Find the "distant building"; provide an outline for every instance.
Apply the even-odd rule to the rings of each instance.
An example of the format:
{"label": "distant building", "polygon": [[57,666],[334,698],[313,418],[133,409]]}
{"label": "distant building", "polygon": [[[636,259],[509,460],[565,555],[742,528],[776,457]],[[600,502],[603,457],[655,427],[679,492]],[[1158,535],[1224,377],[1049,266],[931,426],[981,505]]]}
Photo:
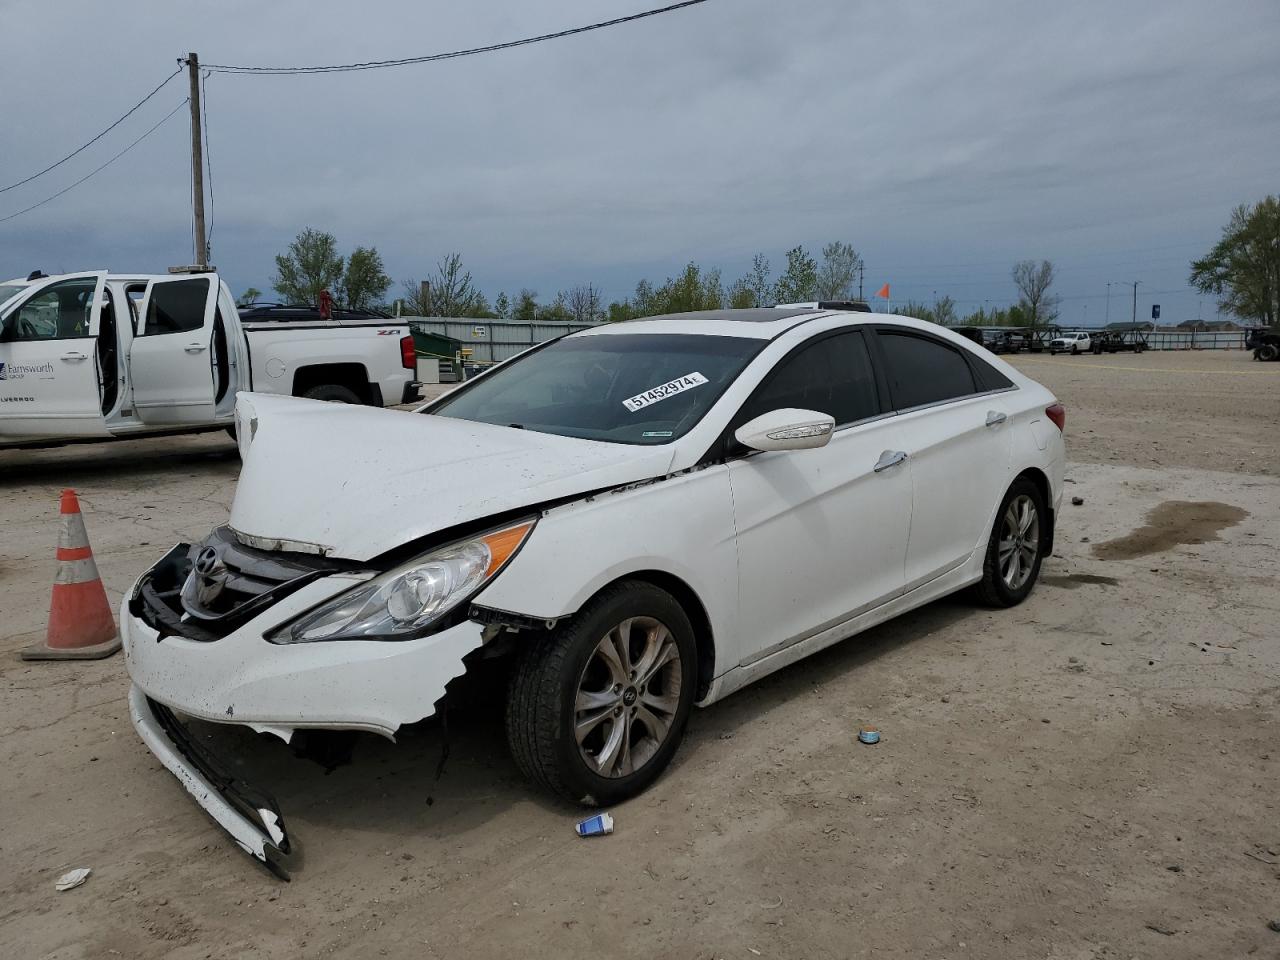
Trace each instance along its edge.
{"label": "distant building", "polygon": [[1182,331],[1231,332],[1238,332],[1247,328],[1231,320],[1216,320],[1210,321],[1198,319],[1191,319],[1180,322],[1174,329]]}

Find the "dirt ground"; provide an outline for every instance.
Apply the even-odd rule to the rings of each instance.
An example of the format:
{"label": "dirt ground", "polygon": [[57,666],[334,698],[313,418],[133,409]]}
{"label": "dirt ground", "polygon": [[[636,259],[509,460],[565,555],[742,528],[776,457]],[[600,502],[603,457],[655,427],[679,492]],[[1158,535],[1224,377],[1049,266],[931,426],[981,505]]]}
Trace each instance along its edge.
{"label": "dirt ground", "polygon": [[[223,435],[0,455],[0,957],[397,957],[874,958],[1079,958],[1280,956],[1280,848],[1277,620],[1280,616],[1280,365],[1251,364],[1245,354],[1147,354],[1139,357],[1019,358],[1018,365],[1056,390],[1068,408],[1069,482],[1057,547],[1029,601],[1012,611],[986,611],[957,598],[934,604],[793,666],[694,716],[675,765],[646,795],[615,808],[616,834],[582,841],[572,832],[578,811],[547,799],[522,781],[507,756],[495,699],[484,691],[449,716],[450,755],[437,781],[443,730],[430,721],[392,745],[372,736],[358,741],[354,763],[327,774],[274,739],[219,729],[217,741],[276,793],[303,860],[291,884],[278,881],[237,850],[140,743],[128,722],[124,663],[22,664],[15,651],[42,636],[52,574],[59,489],[78,488],[101,572],[114,597],[175,540],[200,536],[226,516],[239,466],[233,445]],[[78,865],[94,869],[83,887],[56,894],[53,880]],[[884,732],[876,747],[855,741],[864,722]]]}

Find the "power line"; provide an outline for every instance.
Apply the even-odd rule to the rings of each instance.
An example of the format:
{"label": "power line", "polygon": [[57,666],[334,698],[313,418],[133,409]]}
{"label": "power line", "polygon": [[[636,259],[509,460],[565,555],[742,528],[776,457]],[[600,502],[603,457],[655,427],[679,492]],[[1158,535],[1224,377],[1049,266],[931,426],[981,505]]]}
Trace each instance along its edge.
{"label": "power line", "polygon": [[181,67],[170,75],[142,99],[108,127],[73,152],[40,171],[12,184],[0,188],[0,194],[28,183],[49,172],[71,159],[96,142],[116,127],[152,98],[170,81],[181,72]]}
{"label": "power line", "polygon": [[261,67],[226,65],[205,65],[210,72],[267,75],[316,74],[378,69],[431,62],[499,51],[602,29],[676,11],[706,2],[706,0],[685,0],[666,6],[587,25],[521,39],[459,50],[407,58],[336,65],[301,67]]}
{"label": "power line", "polygon": [[92,177],[128,152],[135,146],[150,135],[187,104],[188,100],[184,98],[172,111],[139,137],[110,159],[92,171],[58,192],[26,208],[1,218],[0,223],[13,219],[39,207],[65,194]]}

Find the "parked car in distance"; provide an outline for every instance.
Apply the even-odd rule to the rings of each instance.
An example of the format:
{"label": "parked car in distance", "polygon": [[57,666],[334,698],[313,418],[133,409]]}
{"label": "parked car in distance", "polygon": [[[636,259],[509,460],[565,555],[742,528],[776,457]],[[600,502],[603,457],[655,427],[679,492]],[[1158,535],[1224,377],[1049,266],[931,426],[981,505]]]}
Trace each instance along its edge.
{"label": "parked car in distance", "polygon": [[299,729],[363,730],[387,735],[435,713],[449,683],[478,658],[511,658],[504,724],[515,763],[529,779],[569,802],[603,806],[634,796],[661,775],[677,749],[692,710],[882,621],[967,587],[984,604],[1005,608],[1026,599],[1051,548],[1064,482],[1064,409],[1049,390],[947,329],[907,317],[808,308],[685,313],[600,326],[540,345],[491,369],[412,415],[251,394],[242,395],[236,412],[244,464],[228,521],[200,542],[175,545],[128,590],[121,612],[133,724],[146,744],[243,848],[279,871],[290,848],[282,814],[266,790],[223,773],[232,767],[186,730],[182,717],[246,726],[290,741]]}
{"label": "parked car in distance", "polygon": [[238,392],[247,390],[373,405],[409,403],[419,399],[415,350],[407,323],[376,314],[343,312],[325,319],[313,308],[260,307],[238,311],[226,284],[209,272],[152,276],[91,271],[52,277],[36,272],[27,278],[0,283],[0,447],[37,446],[230,428]]}
{"label": "parked car in distance", "polygon": [[1062,334],[1049,341],[1049,351],[1052,355],[1063,351],[1074,355],[1085,352],[1089,352],[1091,348],[1091,338],[1089,333],[1082,331],[1076,331]]}
{"label": "parked car in distance", "polygon": [[959,335],[985,347],[995,354],[1018,353],[1023,349],[1025,337],[1020,329],[1007,327],[977,326],[951,327]]}

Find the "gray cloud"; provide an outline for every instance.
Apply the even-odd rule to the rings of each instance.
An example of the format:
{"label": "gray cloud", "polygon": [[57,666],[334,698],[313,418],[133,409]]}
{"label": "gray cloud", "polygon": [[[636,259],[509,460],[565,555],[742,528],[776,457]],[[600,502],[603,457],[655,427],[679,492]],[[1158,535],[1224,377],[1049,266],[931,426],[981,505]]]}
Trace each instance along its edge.
{"label": "gray cloud", "polygon": [[[1052,6],[1012,2],[879,4],[829,0],[713,0],[695,9],[614,29],[493,55],[392,70],[308,77],[212,76],[206,84],[213,172],[215,260],[234,287],[268,286],[273,256],[305,225],[332,230],[344,247],[375,243],[397,279],[424,274],[440,254],[458,249],[490,295],[528,285],[545,293],[588,279],[621,297],[641,275],[661,279],[692,257],[734,276],[761,249],[778,265],[787,246],[850,239],[866,256],[869,281],[894,283],[896,297],[949,293],[966,304],[1012,297],[1007,265],[1021,256],[1056,260],[1067,320],[1101,319],[1105,282],[1139,278],[1173,320],[1195,314],[1198,299],[1184,288],[1187,260],[1212,243],[1232,206],[1278,190],[1274,162],[1280,148],[1280,73],[1273,64],[1280,9],[1273,1],[1140,5],[1091,2]],[[135,3],[127,7],[68,0],[9,3],[0,84],[5,119],[0,182],[16,180],[82,143],[163,77],[189,48],[209,63],[300,64],[405,56],[521,36],[637,11],[644,0],[558,0],[485,4]],[[121,161],[64,197],[0,227],[0,274],[94,267],[155,270],[190,258],[186,124],[180,115]],[[118,131],[55,173],[0,197],[0,217],[60,189],[129,142],[186,95],[179,78]]]}

